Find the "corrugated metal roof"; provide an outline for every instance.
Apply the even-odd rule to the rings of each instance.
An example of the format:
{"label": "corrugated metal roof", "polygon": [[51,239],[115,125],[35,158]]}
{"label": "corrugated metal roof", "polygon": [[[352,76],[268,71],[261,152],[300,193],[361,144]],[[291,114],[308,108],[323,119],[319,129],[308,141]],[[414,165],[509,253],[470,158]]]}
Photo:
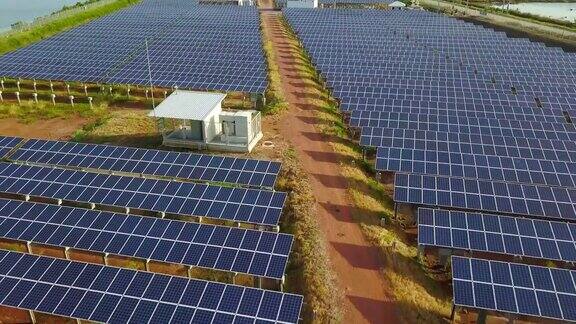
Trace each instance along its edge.
{"label": "corrugated metal roof", "polygon": [[216,108],[221,101],[226,97],[226,94],[190,91],[180,90],[176,90],[157,106],[154,110],[149,113],[149,116],[161,118],[186,119],[191,120],[204,120],[205,117]]}

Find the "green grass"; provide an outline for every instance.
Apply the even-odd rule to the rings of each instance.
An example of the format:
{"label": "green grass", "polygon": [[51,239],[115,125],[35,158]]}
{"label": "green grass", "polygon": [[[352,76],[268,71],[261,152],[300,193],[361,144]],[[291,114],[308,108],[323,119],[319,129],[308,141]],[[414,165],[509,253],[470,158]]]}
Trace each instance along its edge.
{"label": "green grass", "polygon": [[0,38],[0,54],[6,53],[54,35],[58,33],[88,22],[138,2],[141,0],[118,0],[110,4],[99,7],[89,9],[78,13],[78,14],[45,23],[20,32],[12,33]]}
{"label": "green grass", "polygon": [[157,131],[155,123],[153,119],[147,116],[147,111],[141,110],[136,111],[123,109],[121,110],[113,111],[109,114],[96,119],[91,123],[76,132],[73,136],[73,140],[80,142],[107,143],[119,145],[154,148],[158,147],[161,143],[161,138]]}
{"label": "green grass", "polygon": [[70,104],[64,104],[58,103],[54,106],[51,102],[39,101],[39,103],[30,100],[28,101],[23,101],[20,105],[13,103],[4,103],[0,104],[0,118],[15,118],[24,123],[31,123],[40,120],[46,120],[56,118],[69,118],[73,116],[78,116],[88,118],[99,118],[108,114],[108,110],[106,105],[96,105],[91,108],[88,104],[76,103],[73,108]]}
{"label": "green grass", "polygon": [[267,35],[263,35],[264,49],[266,60],[267,58],[269,84],[265,94],[267,102],[262,111],[263,115],[274,115],[287,109],[288,107],[281,89],[281,82],[279,68],[276,62],[276,58],[273,46]]}

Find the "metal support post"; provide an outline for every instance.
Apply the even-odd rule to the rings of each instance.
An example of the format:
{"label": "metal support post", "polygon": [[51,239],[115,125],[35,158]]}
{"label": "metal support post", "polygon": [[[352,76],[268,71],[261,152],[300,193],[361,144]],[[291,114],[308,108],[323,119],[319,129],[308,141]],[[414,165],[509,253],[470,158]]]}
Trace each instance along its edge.
{"label": "metal support post", "polygon": [[485,310],[479,310],[477,320],[477,324],[486,324],[487,315],[487,311]]}
{"label": "metal support post", "polygon": [[29,310],[29,314],[31,322],[31,323],[35,324],[37,323],[36,320],[34,312],[31,310]]}

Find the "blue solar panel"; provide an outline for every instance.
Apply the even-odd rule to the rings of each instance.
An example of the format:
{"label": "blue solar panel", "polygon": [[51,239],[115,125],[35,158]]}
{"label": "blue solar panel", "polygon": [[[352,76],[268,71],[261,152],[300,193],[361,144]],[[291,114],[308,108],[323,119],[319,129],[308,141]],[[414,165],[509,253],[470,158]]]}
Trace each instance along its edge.
{"label": "blue solar panel", "polygon": [[576,262],[576,225],[567,223],[539,220],[470,212],[452,211],[436,209],[418,208],[418,244],[422,245],[488,252],[494,253],[568,262]]}
{"label": "blue solar panel", "polygon": [[376,162],[376,169],[380,171],[387,171],[422,174],[449,176],[532,184],[540,184],[552,186],[576,187],[576,163],[557,161],[505,157],[494,155],[483,155],[441,152],[434,150],[422,150],[387,148],[381,147],[377,149]]}
{"label": "blue solar panel", "polygon": [[293,239],[291,235],[185,222],[174,220],[160,219],[67,207],[0,199],[0,237],[28,242],[124,256],[197,267],[207,268],[279,279],[283,277]]}
{"label": "blue solar panel", "polygon": [[507,136],[528,138],[554,140],[568,140],[572,141],[576,140],[576,132],[572,124],[565,125],[556,123],[523,122],[529,125],[510,125],[518,123],[504,122],[505,126],[503,127],[469,125],[457,123],[442,123],[422,121],[416,119],[403,121],[393,120],[384,120],[378,123],[375,127],[377,129],[388,129],[392,128],[409,129],[419,131],[432,131],[448,133],[457,133],[487,136]]}
{"label": "blue solar panel", "polygon": [[280,170],[280,163],[269,161],[187,153],[183,153],[144,149],[92,144],[85,144],[69,142],[42,140],[29,140],[9,157],[15,161],[102,170],[195,180],[214,182],[225,182],[256,187],[273,187]]}
{"label": "blue solar panel", "polygon": [[394,201],[402,203],[406,203],[424,206],[438,206],[490,212],[523,215],[571,220],[576,219],[576,189],[572,188],[553,187],[488,181],[473,179],[397,173],[395,178]]}
{"label": "blue solar panel", "polygon": [[370,128],[372,129],[363,128],[363,134],[360,144],[369,146],[429,150],[434,150],[440,152],[477,154],[478,155],[495,155],[505,157],[519,157],[529,159],[572,162],[576,162],[576,142],[565,140],[553,140],[517,137],[511,135],[503,136],[482,135],[425,131],[419,131],[394,128],[390,129]]}
{"label": "blue solar panel", "polygon": [[212,321],[226,323],[231,322],[298,323],[302,302],[302,296],[185,278],[58,259],[0,250],[0,305],[31,310],[67,317],[98,322],[121,323],[204,323]]}
{"label": "blue solar panel", "polygon": [[452,265],[454,304],[461,306],[500,311],[510,313],[529,315],[568,321],[576,321],[576,312],[574,306],[576,302],[576,271],[527,265],[452,256]]}
{"label": "blue solar panel", "polygon": [[10,193],[88,203],[130,208],[181,215],[207,217],[215,219],[273,226],[277,226],[286,198],[286,193],[251,189],[222,187],[218,186],[173,181],[148,179],[66,170],[45,167],[27,166],[0,162],[0,191]]}
{"label": "blue solar panel", "polygon": [[3,158],[13,149],[22,141],[22,138],[14,137],[10,137],[0,136],[0,158]]}

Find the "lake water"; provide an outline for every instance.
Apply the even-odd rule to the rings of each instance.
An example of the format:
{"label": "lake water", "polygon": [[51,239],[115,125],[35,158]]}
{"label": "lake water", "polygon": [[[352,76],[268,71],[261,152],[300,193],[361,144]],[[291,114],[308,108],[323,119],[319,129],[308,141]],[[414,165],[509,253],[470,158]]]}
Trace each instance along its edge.
{"label": "lake water", "polygon": [[[576,3],[540,3],[536,2],[534,3],[528,3],[510,4],[509,7],[510,10],[518,10],[518,11],[556,19],[564,20],[572,22],[576,19]],[[493,6],[504,9],[508,8],[508,5],[501,5],[497,6]]]}
{"label": "lake water", "polygon": [[0,0],[0,31],[5,31],[10,29],[11,24],[19,21],[30,22],[34,20],[34,18],[51,14],[51,13],[59,10],[66,5],[70,5],[79,2],[79,0]]}

